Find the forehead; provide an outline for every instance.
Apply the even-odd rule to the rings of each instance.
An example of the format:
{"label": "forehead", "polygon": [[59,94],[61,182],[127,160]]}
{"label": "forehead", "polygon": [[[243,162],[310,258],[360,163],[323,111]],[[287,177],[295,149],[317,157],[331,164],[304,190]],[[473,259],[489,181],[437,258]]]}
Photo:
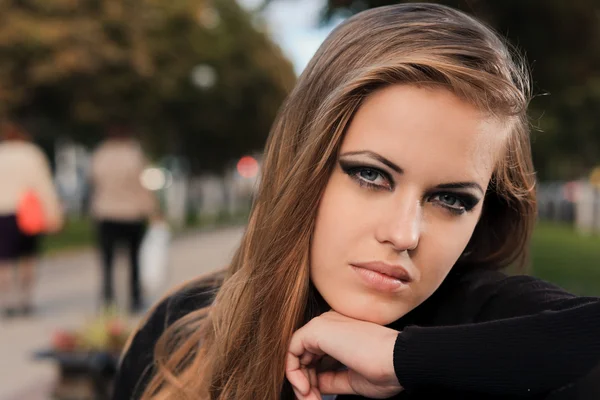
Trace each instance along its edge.
{"label": "forehead", "polygon": [[446,89],[427,88],[405,85],[393,85],[378,91],[366,98],[351,122],[341,147],[341,153],[349,151],[369,150],[379,153],[404,169],[406,175],[419,174],[422,178],[436,180],[475,180],[486,183],[492,172],[506,135],[506,129],[500,121],[490,118],[473,106],[463,101]]}

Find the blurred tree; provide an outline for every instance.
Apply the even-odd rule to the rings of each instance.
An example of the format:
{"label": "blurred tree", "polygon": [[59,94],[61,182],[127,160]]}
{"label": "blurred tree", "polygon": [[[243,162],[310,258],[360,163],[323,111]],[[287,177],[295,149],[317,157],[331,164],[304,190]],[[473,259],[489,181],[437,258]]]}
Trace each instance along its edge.
{"label": "blurred tree", "polygon": [[[492,26],[525,54],[532,69],[534,91],[536,95],[531,105],[531,116],[534,127],[533,140],[534,159],[542,179],[571,179],[586,174],[590,167],[600,164],[600,39],[600,2],[596,0],[574,0],[570,1],[554,0],[439,0],[433,2],[452,6],[477,16]],[[337,16],[345,17],[368,8],[412,1],[380,0],[327,0],[323,15],[326,22]],[[264,0],[264,7],[276,0]]]}
{"label": "blurred tree", "polygon": [[269,37],[258,19],[240,8],[233,0],[0,0],[0,114],[23,119],[30,128],[51,137],[65,135],[93,144],[105,125],[116,119],[126,119],[140,127],[145,141],[156,154],[174,152],[188,157],[194,170],[208,169],[221,170],[231,159],[262,147],[277,109],[295,81],[293,67]]}

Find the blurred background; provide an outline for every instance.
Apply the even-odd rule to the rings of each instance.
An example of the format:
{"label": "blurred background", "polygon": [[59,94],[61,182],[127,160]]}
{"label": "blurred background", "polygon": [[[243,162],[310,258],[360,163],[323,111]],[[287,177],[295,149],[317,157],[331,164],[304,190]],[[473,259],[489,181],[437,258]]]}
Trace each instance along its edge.
{"label": "blurred background", "polygon": [[[39,201],[47,211],[55,199],[59,205],[55,227],[46,226],[47,234],[35,231],[16,245],[0,247],[0,290],[4,307],[0,327],[0,400],[107,399],[114,356],[143,311],[175,284],[227,264],[240,238],[260,175],[261,151],[278,108],[320,43],[337,24],[358,11],[399,1],[360,0],[0,0],[0,118],[3,122],[0,146],[0,241],[13,243],[15,226],[22,226],[21,214],[33,215],[36,207],[9,193],[25,189],[38,189]],[[525,54],[533,73],[534,98],[530,106],[534,159],[538,173],[539,221],[533,240],[531,273],[581,295],[600,295],[600,6],[596,0],[549,1],[545,0],[459,0],[439,2],[476,14],[505,36]],[[140,254],[140,276],[132,276],[132,254]],[[139,198],[139,208],[124,207],[126,196]]]}

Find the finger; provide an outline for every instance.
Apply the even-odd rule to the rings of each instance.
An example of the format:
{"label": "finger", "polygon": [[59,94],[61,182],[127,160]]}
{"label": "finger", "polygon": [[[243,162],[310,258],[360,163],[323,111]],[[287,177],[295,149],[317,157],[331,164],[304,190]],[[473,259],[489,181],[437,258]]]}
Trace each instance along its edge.
{"label": "finger", "polygon": [[304,395],[297,390],[297,389],[293,388],[294,393],[297,400],[322,400],[321,393],[320,395],[319,391],[314,388],[306,395]]}
{"label": "finger", "polygon": [[294,387],[292,387],[295,395],[295,398],[298,400],[303,400],[306,398]]}
{"label": "finger", "polygon": [[307,369],[309,377],[309,381],[312,389],[318,387],[318,381],[317,372],[315,368],[310,368],[308,369]]}
{"label": "finger", "polygon": [[318,359],[321,357],[317,355],[308,351],[305,351],[300,357],[299,361],[302,366],[306,366],[310,365]]}
{"label": "finger", "polygon": [[307,375],[305,373],[305,369],[301,367],[299,358],[288,352],[286,360],[286,377],[292,386],[298,390],[301,394],[306,395],[310,392],[310,382]]}
{"label": "finger", "polygon": [[340,371],[327,371],[318,374],[317,378],[319,391],[323,394],[357,394],[351,386],[349,376],[349,370],[344,370]]}
{"label": "finger", "polygon": [[292,387],[295,397],[296,400],[301,400],[303,397],[301,393],[293,386]]}
{"label": "finger", "polygon": [[322,400],[321,394],[319,390],[316,388],[311,388],[311,390],[309,394],[305,399],[308,400]]}
{"label": "finger", "polygon": [[303,395],[306,396],[310,391],[310,383],[308,377],[304,374],[303,370],[298,370],[294,371],[286,371],[286,377],[292,386],[294,388]]}
{"label": "finger", "polygon": [[318,326],[311,322],[298,330],[293,334],[287,351],[300,358],[304,353],[309,352],[319,357],[323,356],[325,353],[319,346],[319,340],[316,339],[319,337],[318,330],[313,327]]}

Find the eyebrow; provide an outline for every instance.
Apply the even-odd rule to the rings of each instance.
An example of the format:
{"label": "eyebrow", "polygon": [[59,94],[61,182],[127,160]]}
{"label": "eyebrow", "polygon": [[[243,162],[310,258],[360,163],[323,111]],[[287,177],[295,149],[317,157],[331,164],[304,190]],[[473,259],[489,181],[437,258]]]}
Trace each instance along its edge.
{"label": "eyebrow", "polygon": [[[340,155],[340,157],[360,155],[364,155],[373,158],[387,166],[399,174],[403,174],[404,170],[400,167],[386,158],[379,154],[372,151],[364,150],[366,151],[357,151],[347,152]],[[435,186],[436,189],[475,189],[479,191],[483,194],[485,194],[485,192],[479,184],[475,182],[453,182],[449,183],[440,184]]]}
{"label": "eyebrow", "polygon": [[347,156],[360,155],[365,155],[375,159],[379,161],[393,170],[399,174],[403,174],[404,173],[403,169],[386,158],[377,153],[370,151],[353,151],[351,152],[347,152],[341,155],[341,157]]}
{"label": "eyebrow", "polygon": [[485,193],[481,186],[478,184],[474,182],[455,182],[451,183],[447,183],[438,185],[436,185],[436,188],[441,189],[475,189],[479,190],[482,194],[486,194]]}

